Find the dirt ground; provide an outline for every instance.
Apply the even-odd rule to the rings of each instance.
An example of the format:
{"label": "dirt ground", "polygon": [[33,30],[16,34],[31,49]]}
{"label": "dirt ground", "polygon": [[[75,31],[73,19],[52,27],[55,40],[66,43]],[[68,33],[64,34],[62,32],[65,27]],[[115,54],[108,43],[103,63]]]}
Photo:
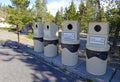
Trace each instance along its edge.
{"label": "dirt ground", "polygon": [[[0,39],[1,41],[5,41],[9,40],[16,41],[17,43],[18,39],[17,34],[13,32],[3,31],[4,30],[0,31]],[[20,35],[20,43],[31,46],[33,46],[33,40],[28,38],[27,39],[27,35],[21,34]]]}

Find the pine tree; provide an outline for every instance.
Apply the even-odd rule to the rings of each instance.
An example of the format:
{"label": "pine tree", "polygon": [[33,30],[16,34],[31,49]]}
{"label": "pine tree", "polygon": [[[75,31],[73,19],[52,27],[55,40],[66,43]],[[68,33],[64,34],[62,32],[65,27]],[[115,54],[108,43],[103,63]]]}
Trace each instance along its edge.
{"label": "pine tree", "polygon": [[93,0],[92,2],[94,10],[95,15],[94,13],[95,17],[95,21],[100,21],[98,22],[102,21],[101,13],[101,9],[100,0]]}
{"label": "pine tree", "polygon": [[30,23],[33,19],[32,20],[32,15],[31,11],[33,10],[29,9],[28,8],[30,1],[28,0],[21,0],[23,1],[19,0],[11,0],[12,4],[12,6],[9,6],[5,9],[7,10],[7,14],[8,14],[6,18],[6,22],[10,23],[11,24],[16,25],[17,30],[18,34],[18,48],[19,46],[19,33],[22,28],[25,24]]}
{"label": "pine tree", "polygon": [[60,17],[61,23],[62,23],[64,19],[63,18],[64,16],[63,11],[63,7],[61,7],[60,10]]}
{"label": "pine tree", "polygon": [[101,9],[100,0],[97,0],[98,8],[98,21],[101,21],[102,19],[101,13]]}
{"label": "pine tree", "polygon": [[59,27],[59,29],[61,29],[61,25],[63,21],[63,8],[61,8],[60,11],[58,10],[55,17],[55,22]]}
{"label": "pine tree", "polygon": [[74,2],[72,1],[68,11],[67,10],[66,16],[67,20],[76,20],[77,19],[76,16],[76,10]]}
{"label": "pine tree", "polygon": [[93,2],[92,0],[87,0],[86,3],[86,9],[85,13],[87,22],[94,21],[94,15]]}
{"label": "pine tree", "polygon": [[[108,4],[106,13],[107,21],[109,21],[110,29],[110,34],[114,35],[112,34],[115,32],[117,25],[118,22],[119,24],[120,20],[120,1],[116,0],[115,1],[114,6],[112,1],[111,3],[111,0],[110,1]],[[116,8],[116,6],[117,6],[117,7]]]}
{"label": "pine tree", "polygon": [[59,22],[60,14],[59,10],[58,10],[55,17],[55,22],[59,27],[60,23]]}
{"label": "pine tree", "polygon": [[36,12],[36,16],[35,21],[44,22],[42,23],[47,22],[49,22],[54,21],[54,17],[49,13],[51,12],[47,12],[47,9],[46,4],[47,0],[36,0],[35,3]]}
{"label": "pine tree", "polygon": [[35,21],[43,22],[42,21],[42,5],[41,0],[36,0],[35,3],[36,12],[36,16]]}
{"label": "pine tree", "polygon": [[69,8],[65,7],[64,16],[64,20],[68,20],[68,9]]}
{"label": "pine tree", "polygon": [[107,21],[106,16],[104,10],[104,8],[102,8],[101,11],[101,22],[106,22]]}
{"label": "pine tree", "polygon": [[44,22],[54,22],[55,20],[55,18],[49,13],[51,12],[46,12],[46,18]]}
{"label": "pine tree", "polygon": [[79,6],[79,11],[77,16],[78,18],[79,24],[80,22],[81,31],[84,31],[85,33],[87,26],[87,24],[85,16],[85,8],[86,8],[83,1],[82,0]]}
{"label": "pine tree", "polygon": [[[42,0],[42,22],[44,23],[44,22],[47,22],[49,19],[51,19],[51,22],[53,19],[51,19],[52,18],[54,17],[49,12],[47,12],[47,6],[46,6],[47,0]],[[47,16],[47,15],[49,15]],[[50,18],[49,17],[50,17]]]}

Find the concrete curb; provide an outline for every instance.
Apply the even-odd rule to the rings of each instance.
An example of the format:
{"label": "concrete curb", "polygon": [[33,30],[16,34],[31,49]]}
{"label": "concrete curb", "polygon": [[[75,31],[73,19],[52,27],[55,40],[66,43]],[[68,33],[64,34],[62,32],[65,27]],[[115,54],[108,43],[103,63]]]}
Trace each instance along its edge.
{"label": "concrete curb", "polygon": [[57,56],[53,57],[49,58],[51,57],[46,57],[45,58],[44,53],[35,52],[31,49],[29,49],[28,48],[27,53],[29,53],[35,56],[36,57],[40,58],[41,59],[54,66],[54,65],[58,67],[64,71],[67,71],[71,73],[72,74],[76,75],[76,76],[85,80],[88,79],[90,79],[94,82],[111,82],[108,80],[110,80],[115,70],[115,68],[114,68],[109,65],[108,65],[106,74],[98,76],[97,76],[90,74],[86,71],[86,67],[85,60],[81,58],[81,60],[79,57],[79,61],[77,65],[73,66],[68,66],[62,65],[61,60],[61,56],[59,53]]}

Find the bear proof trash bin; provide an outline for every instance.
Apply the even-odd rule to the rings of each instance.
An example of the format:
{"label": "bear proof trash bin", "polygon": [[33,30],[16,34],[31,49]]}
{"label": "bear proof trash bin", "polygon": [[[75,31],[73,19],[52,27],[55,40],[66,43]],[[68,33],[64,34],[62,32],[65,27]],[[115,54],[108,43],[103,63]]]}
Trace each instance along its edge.
{"label": "bear proof trash bin", "polygon": [[44,55],[47,57],[53,57],[57,55],[57,49],[58,39],[57,34],[58,30],[58,26],[54,23],[50,22],[46,23],[45,22],[44,35],[44,42],[43,40],[44,44]]}
{"label": "bear proof trash bin", "polygon": [[44,24],[43,24],[40,22],[36,22],[34,25],[33,40],[34,38],[34,51],[39,52],[43,52],[43,32]]}
{"label": "bear proof trash bin", "polygon": [[94,75],[102,75],[106,73],[107,63],[108,52],[110,47],[108,43],[109,29],[108,23],[100,22],[96,22],[94,23],[89,23],[89,25],[87,37],[86,52],[86,68],[88,72]]}
{"label": "bear proof trash bin", "polygon": [[69,66],[73,66],[77,64],[78,60],[78,51],[80,43],[79,45],[80,42],[79,35],[80,28],[77,21],[64,21],[62,27],[62,33],[61,40],[62,52],[61,50],[62,54],[62,64]]}

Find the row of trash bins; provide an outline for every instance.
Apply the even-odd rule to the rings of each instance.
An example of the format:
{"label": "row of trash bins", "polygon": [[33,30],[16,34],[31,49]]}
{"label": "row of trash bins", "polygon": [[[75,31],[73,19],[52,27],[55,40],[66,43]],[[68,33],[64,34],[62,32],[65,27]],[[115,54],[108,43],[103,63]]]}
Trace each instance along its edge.
{"label": "row of trash bins", "polygon": [[[110,47],[108,43],[109,31],[109,27],[108,23],[104,22],[90,22],[88,28],[87,36],[86,53],[86,70],[90,73],[94,75],[102,75],[106,73],[107,66],[107,62],[108,52]],[[62,46],[61,53],[61,61],[63,65],[72,66],[76,65],[78,62],[78,51],[80,44],[80,39],[79,35],[80,31],[80,27],[77,21],[64,21],[62,24],[62,31],[60,37],[61,35],[61,48]],[[34,34],[33,32],[34,40],[34,51],[39,52],[44,52],[44,55],[47,57],[53,57],[57,55],[58,49],[57,50],[58,42],[58,27],[55,23],[51,22],[45,23],[44,24],[40,22],[36,22],[34,25]]]}

